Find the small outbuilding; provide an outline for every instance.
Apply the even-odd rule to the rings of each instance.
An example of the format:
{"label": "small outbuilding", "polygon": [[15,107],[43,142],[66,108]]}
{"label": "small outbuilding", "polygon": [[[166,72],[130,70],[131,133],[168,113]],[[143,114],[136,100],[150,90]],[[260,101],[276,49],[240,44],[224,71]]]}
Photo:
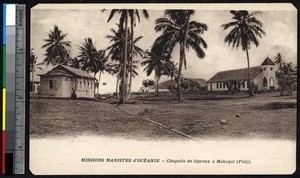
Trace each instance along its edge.
{"label": "small outbuilding", "polygon": [[86,72],[79,69],[67,66],[62,65],[58,65],[48,72],[46,74],[40,75],[40,96],[50,97],[65,98],[69,98],[76,93],[76,98],[94,98],[95,93],[95,77]]}

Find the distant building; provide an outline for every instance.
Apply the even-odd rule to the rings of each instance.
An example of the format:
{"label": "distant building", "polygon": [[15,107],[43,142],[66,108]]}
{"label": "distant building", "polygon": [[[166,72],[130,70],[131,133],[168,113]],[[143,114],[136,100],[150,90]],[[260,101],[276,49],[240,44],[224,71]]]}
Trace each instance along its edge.
{"label": "distant building", "polygon": [[[250,77],[252,82],[256,85],[257,85],[258,90],[267,90],[278,89],[277,79],[276,78],[275,73],[278,69],[278,68],[272,60],[268,57],[267,57],[260,66],[250,68]],[[210,91],[224,91],[228,90],[226,83],[227,83],[229,79],[235,79],[240,81],[240,85],[237,87],[242,91],[248,90],[247,82],[248,78],[248,68],[245,68],[241,69],[231,70],[219,72],[212,77],[212,78],[207,81],[207,89]]]}
{"label": "distant building", "polygon": [[73,92],[79,98],[94,98],[95,84],[95,78],[91,75],[86,72],[79,69],[66,66],[62,65],[58,65],[50,71],[43,75],[40,75],[40,89],[39,94],[42,96],[56,97],[65,98],[70,98]]}
{"label": "distant building", "polygon": [[35,79],[34,81],[34,86],[32,81],[30,81],[30,92],[34,93],[38,93],[38,92],[40,85],[40,81],[39,81]]}

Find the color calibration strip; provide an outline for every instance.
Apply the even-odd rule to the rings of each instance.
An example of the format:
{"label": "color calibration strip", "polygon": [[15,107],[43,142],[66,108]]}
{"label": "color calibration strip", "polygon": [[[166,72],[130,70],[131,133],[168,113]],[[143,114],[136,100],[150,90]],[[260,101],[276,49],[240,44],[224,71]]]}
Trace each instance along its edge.
{"label": "color calibration strip", "polygon": [[[3,90],[2,103],[3,106],[2,111],[2,138],[1,169],[1,173],[5,175],[18,174],[23,174],[24,172],[25,150],[24,152],[25,124],[25,50],[25,6],[14,4],[4,4],[3,8],[3,81],[2,86]],[[17,78],[21,75],[21,79]]]}
{"label": "color calibration strip", "polygon": [[3,34],[4,39],[5,51],[5,56],[3,60],[3,107],[2,130],[2,174],[8,174],[8,175],[13,173],[13,164],[14,144],[14,110],[15,106],[14,95],[15,85],[14,81],[15,65],[15,41],[16,29],[15,25],[16,19],[16,4],[4,4],[5,14],[4,13],[5,20],[5,24],[4,26],[5,30],[5,34]]}

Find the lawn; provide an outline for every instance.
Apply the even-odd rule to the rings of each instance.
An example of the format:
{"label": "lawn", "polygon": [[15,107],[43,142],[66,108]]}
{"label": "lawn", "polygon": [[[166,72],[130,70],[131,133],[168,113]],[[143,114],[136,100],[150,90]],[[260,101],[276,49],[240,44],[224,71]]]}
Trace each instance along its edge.
{"label": "lawn", "polygon": [[[258,94],[253,97],[249,97],[245,94],[230,95],[219,93],[209,93],[205,92],[193,93],[185,93],[186,102],[182,104],[178,104],[172,93],[166,92],[157,97],[151,95],[137,98],[132,100],[127,104],[121,106],[124,110],[119,109],[115,107],[116,99],[110,99],[99,101],[71,100],[65,99],[30,99],[30,135],[33,137],[64,136],[73,136],[85,134],[95,134],[99,135],[143,140],[188,139],[183,136],[145,120],[150,119],[163,125],[169,128],[188,135],[194,138],[208,139],[213,138],[221,139],[242,138],[252,138],[267,139],[271,138],[282,139],[295,139],[296,133],[296,97],[292,96],[278,97],[279,93],[268,93]],[[220,124],[220,119],[225,119],[228,124]]]}

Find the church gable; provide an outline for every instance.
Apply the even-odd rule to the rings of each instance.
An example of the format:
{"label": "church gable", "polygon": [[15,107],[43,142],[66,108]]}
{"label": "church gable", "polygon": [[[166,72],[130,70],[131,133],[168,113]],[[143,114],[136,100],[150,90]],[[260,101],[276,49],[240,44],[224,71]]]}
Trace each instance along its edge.
{"label": "church gable", "polygon": [[275,64],[268,56],[263,62],[261,65],[275,65]]}

